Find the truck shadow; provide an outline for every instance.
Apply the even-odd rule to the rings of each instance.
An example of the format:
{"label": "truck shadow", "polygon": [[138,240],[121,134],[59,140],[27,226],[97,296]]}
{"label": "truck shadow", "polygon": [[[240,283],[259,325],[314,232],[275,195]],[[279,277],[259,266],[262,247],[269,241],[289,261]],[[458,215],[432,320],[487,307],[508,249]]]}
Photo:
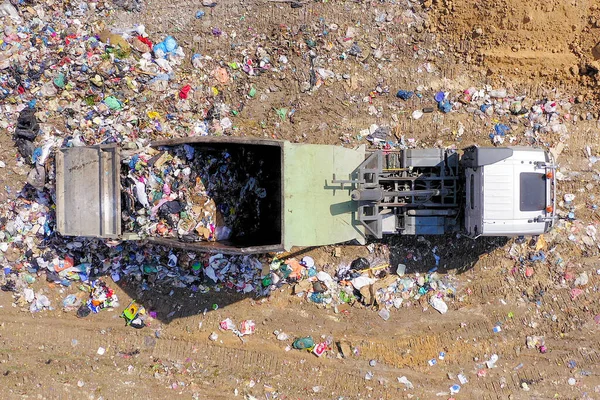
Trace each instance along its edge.
{"label": "truck shadow", "polygon": [[506,237],[481,237],[477,239],[472,239],[461,235],[451,234],[438,236],[391,236],[381,240],[388,245],[390,250],[389,258],[394,272],[398,264],[405,264],[407,273],[424,273],[435,270],[442,273],[454,270],[460,274],[470,270],[482,256],[506,245],[510,239]]}
{"label": "truck shadow", "polygon": [[[237,273],[228,274],[224,280],[215,283],[204,274],[203,269],[194,270],[193,265],[199,263],[206,265],[211,254],[198,253],[146,243],[124,242],[112,247],[99,240],[55,236],[48,240],[46,249],[61,258],[68,255],[74,258],[76,264],[92,259],[94,267],[91,272],[90,279],[102,278],[111,288],[117,286],[130,298],[140,304],[158,320],[167,324],[174,320],[213,311],[247,299],[258,302],[268,301],[269,289],[261,286],[259,279],[252,279],[250,273],[260,277],[260,271],[239,269]],[[469,271],[481,256],[507,244],[509,238],[489,237],[474,240],[453,235],[420,237],[396,236],[387,237],[380,242],[389,245],[389,262],[391,266],[391,273],[395,273],[398,264],[405,264],[407,273],[426,273],[435,269],[442,274],[453,269],[460,273]],[[271,257],[260,255],[256,256],[225,256],[238,266],[248,264],[244,257],[257,257],[265,266],[269,264]],[[306,248],[288,256],[299,259],[314,248]],[[120,263],[120,268],[103,270],[102,265],[111,265],[116,262]],[[177,265],[169,267],[169,256],[178,258]],[[128,299],[121,299],[120,309],[125,309]],[[71,244],[84,242],[82,247],[75,247]],[[114,271],[121,271],[116,282]],[[245,288],[249,291],[244,294],[244,284],[254,286]]]}
{"label": "truck shadow", "polygon": [[[270,257],[251,255],[223,256],[231,264],[224,264],[223,269],[230,268],[235,271],[227,274],[225,278],[216,283],[206,275],[206,267],[214,254],[192,252],[187,250],[170,248],[149,243],[139,244],[126,242],[124,251],[130,254],[130,258],[143,254],[147,256],[141,263],[137,262],[141,267],[133,273],[124,274],[119,281],[113,282],[109,273],[103,277],[108,284],[117,286],[149,312],[162,323],[169,323],[174,320],[222,309],[230,305],[246,299],[260,300],[268,297],[270,290],[262,286],[260,279],[253,279],[261,274],[260,269],[256,269],[251,259],[261,258],[262,265],[269,265]],[[169,257],[177,257],[177,266],[169,266]],[[121,301],[121,308],[127,306],[126,301]],[[203,266],[197,269],[198,264]]]}
{"label": "truck shadow", "polygon": [[[144,306],[147,312],[152,312],[154,317],[161,322],[167,324],[177,319],[188,317],[223,309],[230,305],[249,298],[258,301],[262,298],[266,298],[266,295],[258,296],[254,293],[246,294],[223,288],[219,285],[206,285],[208,292],[201,291],[192,287],[179,288],[163,283],[154,284],[149,288],[141,282],[126,277],[117,283],[110,283],[120,287],[127,295],[138,303]],[[126,303],[122,302],[121,307],[125,309]]]}
{"label": "truck shadow", "polygon": [[[231,278],[227,281],[215,284],[205,277],[197,284],[180,288],[174,287],[170,281],[158,282],[155,276],[149,275],[138,280],[135,275],[124,276],[117,284],[127,295],[143,305],[147,310],[156,312],[156,318],[164,323],[169,323],[175,319],[191,316],[224,308],[245,299],[251,299],[257,302],[266,301],[270,293],[268,289],[260,288],[256,291],[245,293],[238,292],[234,286],[242,281],[241,276]],[[419,237],[391,236],[381,241],[389,246],[389,260],[392,274],[399,263],[405,264],[407,273],[426,273],[435,269],[442,274],[454,269],[459,275],[472,268],[480,257],[506,245],[510,239],[503,237],[484,237],[474,240],[467,237],[452,235]],[[169,249],[161,246],[146,245],[143,251],[158,255],[154,258],[158,261],[161,253],[165,263]],[[316,248],[306,248],[288,256],[300,259],[307,252]],[[184,250],[173,250],[180,260],[186,258]],[[270,257],[260,256],[264,266],[270,261]],[[191,270],[181,270],[182,273],[191,274]],[[210,257],[198,252],[197,257]]]}

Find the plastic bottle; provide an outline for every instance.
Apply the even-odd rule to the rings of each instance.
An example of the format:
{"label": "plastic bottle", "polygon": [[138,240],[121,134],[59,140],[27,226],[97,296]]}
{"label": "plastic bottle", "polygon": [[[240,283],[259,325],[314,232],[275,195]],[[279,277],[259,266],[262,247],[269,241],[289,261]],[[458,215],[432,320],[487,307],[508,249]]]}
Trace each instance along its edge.
{"label": "plastic bottle", "polygon": [[404,264],[398,264],[396,274],[401,277],[404,276],[404,275],[406,271],[406,265]]}

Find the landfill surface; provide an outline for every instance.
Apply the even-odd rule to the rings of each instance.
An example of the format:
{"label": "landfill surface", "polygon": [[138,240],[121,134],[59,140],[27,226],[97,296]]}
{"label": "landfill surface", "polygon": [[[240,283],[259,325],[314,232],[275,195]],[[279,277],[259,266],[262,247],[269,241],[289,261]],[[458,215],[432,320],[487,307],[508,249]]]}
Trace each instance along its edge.
{"label": "landfill surface", "polygon": [[[164,398],[171,396],[200,399],[422,399],[499,399],[600,398],[600,340],[599,186],[600,7],[594,1],[566,2],[556,0],[528,3],[506,0],[492,4],[475,1],[217,1],[5,1],[0,4],[0,220],[1,398]],[[127,199],[122,221],[141,236],[156,235],[192,241],[211,241],[251,226],[269,189],[262,186],[260,165],[243,162],[243,156],[216,151],[202,164],[181,147],[165,158],[148,146],[151,140],[204,135],[280,139],[296,142],[392,149],[433,147],[459,149],[472,145],[534,145],[548,150],[557,158],[558,219],[552,231],[535,239],[443,237],[390,237],[361,246],[342,244],[312,249],[295,248],[289,253],[235,256],[196,253],[133,241],[64,238],[56,233],[54,153],[61,147],[117,144],[126,155],[120,172]],[[196,183],[202,198],[192,199],[180,190],[179,181]],[[237,156],[248,169],[233,177],[228,158]],[[221,172],[216,182],[202,176],[212,167]],[[239,207],[258,211],[250,215],[235,213]]]}

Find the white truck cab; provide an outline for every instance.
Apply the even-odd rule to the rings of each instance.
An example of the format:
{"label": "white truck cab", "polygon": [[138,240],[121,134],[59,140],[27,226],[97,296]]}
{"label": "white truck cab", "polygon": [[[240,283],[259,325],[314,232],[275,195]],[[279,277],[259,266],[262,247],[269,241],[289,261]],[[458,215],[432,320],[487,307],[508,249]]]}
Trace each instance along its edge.
{"label": "white truck cab", "polygon": [[465,229],[470,237],[489,236],[524,236],[537,235],[547,232],[552,226],[555,216],[556,187],[554,171],[556,167],[549,152],[536,148],[524,147],[482,148],[473,146],[466,149],[462,159],[466,181],[465,218]]}

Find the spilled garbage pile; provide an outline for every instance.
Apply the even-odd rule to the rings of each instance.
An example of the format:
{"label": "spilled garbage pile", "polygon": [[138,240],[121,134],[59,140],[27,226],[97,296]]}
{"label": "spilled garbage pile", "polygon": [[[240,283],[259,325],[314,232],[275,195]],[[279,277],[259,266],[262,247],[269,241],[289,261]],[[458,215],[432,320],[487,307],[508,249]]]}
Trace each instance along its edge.
{"label": "spilled garbage pile", "polygon": [[305,298],[311,302],[333,307],[342,304],[352,304],[357,302],[366,306],[374,306],[385,321],[390,317],[389,309],[409,306],[415,302],[426,306],[428,303],[435,309],[443,314],[449,310],[446,301],[453,301],[457,298],[458,282],[452,275],[442,275],[437,273],[435,268],[425,274],[416,273],[410,276],[405,274],[406,266],[402,264],[397,265],[393,274],[389,264],[373,265],[365,258],[358,258],[348,265],[340,265],[333,276],[323,270],[318,270],[312,257],[306,256],[300,261],[293,258],[283,261],[275,259],[270,263],[270,274],[263,279],[263,286],[279,287],[283,282],[293,283],[294,295]]}

